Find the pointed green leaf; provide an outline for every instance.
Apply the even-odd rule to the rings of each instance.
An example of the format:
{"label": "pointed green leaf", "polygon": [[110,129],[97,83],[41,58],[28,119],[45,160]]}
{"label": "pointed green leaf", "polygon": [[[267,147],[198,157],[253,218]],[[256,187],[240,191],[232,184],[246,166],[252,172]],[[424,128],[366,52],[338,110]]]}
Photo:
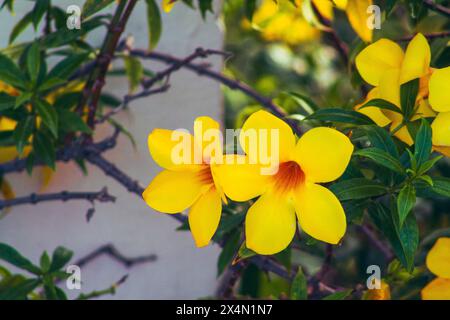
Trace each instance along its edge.
{"label": "pointed green leaf", "polygon": [[399,220],[400,228],[401,228],[408,215],[414,206],[416,201],[416,194],[414,186],[411,184],[406,184],[401,190],[397,199],[397,209]]}
{"label": "pointed green leaf", "polygon": [[146,0],[147,8],[147,23],[149,43],[149,50],[154,49],[158,43],[161,35],[162,29],[162,24],[160,11],[158,6],[155,0]]}
{"label": "pointed green leaf", "polygon": [[303,272],[301,267],[299,267],[298,271],[293,281],[292,281],[290,293],[290,298],[293,300],[307,300],[308,295],[307,288],[307,281],[306,277]]}
{"label": "pointed green leaf", "polygon": [[364,157],[369,158],[378,164],[396,172],[400,173],[404,173],[405,170],[399,160],[395,159],[395,158],[385,151],[377,148],[368,148],[366,149],[361,149],[354,152],[354,155],[356,155]]}
{"label": "pointed green leaf", "polygon": [[54,107],[47,102],[43,100],[37,100],[34,104],[40,117],[41,117],[43,122],[53,135],[55,137],[59,136],[58,135],[58,115]]}

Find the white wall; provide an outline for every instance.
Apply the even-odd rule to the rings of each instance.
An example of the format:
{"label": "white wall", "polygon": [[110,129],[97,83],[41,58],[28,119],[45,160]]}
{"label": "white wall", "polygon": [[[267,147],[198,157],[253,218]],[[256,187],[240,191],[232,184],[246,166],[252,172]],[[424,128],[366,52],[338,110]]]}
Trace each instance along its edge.
{"label": "white wall", "polygon": [[[112,243],[126,255],[131,256],[155,253],[158,257],[156,262],[141,265],[128,269],[106,257],[99,258],[82,269],[83,292],[107,287],[123,275],[129,273],[128,281],[120,287],[113,299],[136,299],[197,298],[213,294],[216,284],[216,262],[219,251],[216,246],[200,249],[196,248],[189,232],[176,232],[177,222],[164,214],[155,212],[145,205],[142,199],[126,191],[113,180],[106,177],[94,167],[89,167],[89,177],[83,177],[77,167],[71,164],[60,164],[46,192],[57,192],[63,190],[77,191],[81,190],[96,191],[105,186],[118,198],[115,204],[96,204],[96,212],[90,223],[86,223],[85,214],[90,205],[83,202],[51,203],[17,207],[10,214],[0,221],[0,241],[12,245],[37,263],[42,250],[52,251],[59,244],[75,250],[75,258],[80,258],[105,243]],[[147,185],[160,170],[149,156],[146,143],[148,133],[154,128],[191,128],[195,117],[206,114],[220,121],[222,109],[220,88],[218,84],[187,71],[180,71],[173,75],[170,80],[171,90],[167,93],[132,102],[130,112],[117,118],[130,129],[137,142],[137,151],[133,148],[126,138],[120,138],[118,148],[106,153],[106,157],[132,176]],[[212,15],[208,14],[208,21],[203,23],[198,11],[194,11],[179,3],[170,14],[163,13],[163,35],[158,50],[182,57],[188,55],[198,46],[209,48],[221,48],[222,36]],[[147,44],[145,5],[141,0],[135,10],[124,34],[135,34],[135,46],[145,48]],[[16,1],[16,15],[11,18],[6,11],[0,13],[0,46],[5,47],[12,26],[23,14],[30,3],[26,1]],[[19,197],[39,188],[36,177],[31,179],[24,174],[15,174],[10,178]],[[118,96],[127,92],[127,83],[125,79],[112,79],[106,88]],[[161,69],[162,65],[155,62],[147,62],[148,68]],[[103,37],[103,33],[94,35],[92,41],[98,45]],[[80,4],[84,1],[58,1],[61,5]],[[29,30],[18,41],[34,36],[33,31]],[[214,68],[220,70],[220,60],[212,58]],[[101,136],[108,134],[108,130],[102,130]]]}

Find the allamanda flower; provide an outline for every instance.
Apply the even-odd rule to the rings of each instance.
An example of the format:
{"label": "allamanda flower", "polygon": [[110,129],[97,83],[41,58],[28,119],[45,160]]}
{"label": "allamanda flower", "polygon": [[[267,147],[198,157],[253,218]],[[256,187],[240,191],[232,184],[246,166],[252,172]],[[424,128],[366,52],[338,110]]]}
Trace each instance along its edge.
{"label": "allamanda flower", "polygon": [[[432,139],[434,149],[450,157],[450,97],[448,93],[450,89],[450,67],[439,69],[430,68],[431,55],[429,46],[425,37],[419,33],[409,42],[405,53],[397,43],[387,39],[381,39],[362,50],[356,58],[356,67],[364,80],[375,87],[370,92],[367,100],[378,98],[386,100],[401,108],[400,99],[400,86],[405,83],[414,79],[420,78],[419,91],[416,100],[417,107],[411,119],[413,121],[422,117],[436,117],[431,125],[432,129]],[[413,145],[413,140],[406,126],[402,126],[404,120],[401,114],[388,110],[372,107],[359,110],[372,118],[378,125],[384,126],[390,123],[390,131],[396,131],[395,135],[409,145]]]}
{"label": "allamanda flower", "polygon": [[[216,171],[224,191],[229,198],[236,201],[246,201],[260,196],[248,211],[245,223],[246,246],[260,254],[274,254],[286,248],[293,238],[296,228],[296,215],[303,231],[316,239],[336,245],[346,232],[346,219],[343,208],[334,194],[326,188],[318,184],[333,181],[342,175],[348,164],[354,147],[348,137],[334,129],[323,127],[314,128],[305,133],[297,142],[292,130],[285,122],[265,111],[258,111],[250,116],[244,124],[239,136],[240,144],[247,155],[225,155],[235,161],[226,161],[216,167]],[[265,150],[272,150],[272,144],[278,145],[279,157],[278,171],[270,175],[263,174],[261,161],[252,163],[249,159],[258,159],[258,155]],[[278,139],[265,140],[269,129],[279,131]],[[259,146],[254,144],[248,144],[247,138],[250,132],[255,132]]]}
{"label": "allamanda flower", "polygon": [[[161,129],[155,129],[148,135],[148,144],[150,153],[153,159],[157,164],[165,169],[157,175],[143,192],[143,198],[150,207],[158,211],[172,214],[179,213],[189,208],[188,217],[189,225],[195,242],[198,247],[206,246],[214,235],[220,220],[222,205],[221,199],[227,201],[220,188],[211,164],[215,156],[222,156],[221,140],[213,138],[213,142],[202,141],[203,137],[210,129],[219,130],[219,123],[208,117],[198,117],[194,123],[194,136],[186,132]],[[179,161],[178,156],[184,157],[184,161]],[[181,154],[188,149],[189,154]],[[196,155],[201,155],[200,159],[195,159]]]}
{"label": "allamanda flower", "polygon": [[431,272],[437,276],[437,277],[421,290],[422,299],[427,300],[450,300],[450,238],[442,237],[437,240],[435,244],[429,252],[426,258],[426,265]]}
{"label": "allamanda flower", "polygon": [[[320,32],[320,28],[316,28],[308,23],[304,16],[311,14],[304,11],[311,11],[311,8],[304,7],[310,3],[300,0],[295,0],[295,5],[289,0],[264,0],[255,12],[252,21],[253,25],[260,29],[264,38],[271,41],[283,41],[289,44],[296,44],[318,38]],[[345,11],[352,27],[359,37],[366,42],[372,41],[372,30],[366,25],[369,17],[368,8],[372,4],[372,0],[312,0],[312,3],[323,17],[331,21],[334,16],[334,8]]]}

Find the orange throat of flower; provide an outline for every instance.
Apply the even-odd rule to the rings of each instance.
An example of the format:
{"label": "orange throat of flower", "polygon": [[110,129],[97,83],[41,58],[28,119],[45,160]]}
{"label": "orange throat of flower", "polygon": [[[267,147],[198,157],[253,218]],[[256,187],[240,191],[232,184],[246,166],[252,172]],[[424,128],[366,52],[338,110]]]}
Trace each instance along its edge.
{"label": "orange throat of flower", "polygon": [[298,163],[294,161],[289,161],[280,164],[278,171],[273,177],[273,188],[275,192],[284,195],[288,193],[293,191],[303,184],[305,180],[305,175],[303,171]]}

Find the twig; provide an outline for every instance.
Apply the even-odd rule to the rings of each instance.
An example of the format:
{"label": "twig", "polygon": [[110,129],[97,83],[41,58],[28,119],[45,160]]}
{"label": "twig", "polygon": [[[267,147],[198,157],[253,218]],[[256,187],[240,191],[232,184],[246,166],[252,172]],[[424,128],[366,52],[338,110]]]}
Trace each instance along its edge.
{"label": "twig", "polygon": [[87,81],[81,98],[77,107],[78,112],[81,113],[87,102],[88,108],[87,124],[91,128],[95,128],[95,116],[102,89],[105,83],[105,76],[117,46],[118,42],[128,20],[138,0],[130,0],[128,1],[120,1],[109,27],[109,31],[106,36],[101,50],[96,60],[96,65]]}
{"label": "twig", "polygon": [[433,0],[424,0],[423,2],[425,6],[434,11],[443,15],[447,17],[450,17],[450,9],[434,2]]}
{"label": "twig", "polygon": [[83,200],[91,202],[97,201],[102,202],[114,202],[116,198],[110,195],[105,187],[101,190],[97,192],[72,192],[64,191],[57,193],[41,194],[37,194],[33,193],[27,196],[21,197],[5,200],[0,200],[0,210],[10,207],[28,204],[36,204],[40,202],[57,201]]}
{"label": "twig", "polygon": [[[441,32],[437,32],[433,33],[423,34],[425,38],[431,40],[439,38],[445,38],[450,37],[450,31],[445,31]],[[415,35],[412,35],[404,37],[397,39],[398,42],[403,42],[412,40],[415,36],[417,34],[413,34]]]}
{"label": "twig", "polygon": [[81,268],[93,260],[102,255],[106,255],[117,261],[123,265],[128,268],[133,266],[137,264],[140,264],[148,262],[153,262],[157,260],[157,256],[154,254],[140,256],[134,257],[127,257],[120,253],[114,245],[110,244],[102,245],[102,246],[90,253],[84,257],[76,261],[74,264]]}
{"label": "twig", "polygon": [[170,55],[153,51],[150,52],[145,50],[137,49],[129,49],[130,55],[140,57],[146,59],[158,60],[168,64],[175,64],[195,72],[200,76],[205,76],[219,82],[233,90],[239,90],[259,103],[264,107],[272,111],[274,114],[283,119],[290,125],[297,135],[301,135],[301,130],[297,123],[293,120],[288,118],[286,112],[271,101],[273,100],[260,94],[249,86],[248,85],[237,80],[232,79],[218,72],[209,69],[203,65],[200,64],[188,63],[183,64],[183,59],[177,58]]}
{"label": "twig", "polygon": [[224,274],[216,291],[216,297],[224,299],[229,299],[234,298],[234,293],[235,287],[243,271],[248,264],[248,261],[244,260],[237,263],[228,267]]}
{"label": "twig", "polygon": [[211,55],[216,54],[222,55],[226,57],[230,56],[230,54],[222,51],[209,49],[204,49],[199,46],[192,54],[185,58],[174,63],[168,68],[160,72],[156,73],[156,75],[149,79],[142,82],[144,88],[150,88],[156,83],[171,75],[174,72],[178,70],[184,66],[190,63],[194,60],[198,58],[205,58]]}
{"label": "twig", "polygon": [[116,282],[109,287],[109,288],[101,290],[95,290],[89,293],[85,294],[83,293],[79,295],[76,299],[77,300],[86,300],[99,297],[105,295],[109,294],[114,295],[116,292],[117,287],[118,287],[126,281],[129,275],[125,275]]}
{"label": "twig", "polygon": [[376,248],[382,253],[388,263],[390,261],[395,257],[393,253],[390,248],[385,245],[381,240],[379,240],[372,230],[367,226],[362,224],[359,228],[365,235],[372,245]]}
{"label": "twig", "polygon": [[144,90],[139,93],[130,95],[130,94],[124,96],[122,103],[117,107],[113,109],[96,120],[96,124],[102,123],[106,121],[126,108],[131,101],[141,98],[150,96],[151,95],[165,92],[170,88],[170,84],[164,84],[164,85],[158,88],[151,90]]}
{"label": "twig", "polygon": [[[116,144],[118,135],[121,131],[117,128],[115,128],[115,132],[109,137],[97,143],[84,144],[80,141],[76,141],[70,145],[57,151],[56,154],[56,161],[68,162],[68,161],[85,158],[88,154],[95,153],[101,153],[105,151],[113,148]],[[0,175],[2,175],[13,172],[20,172],[26,169],[27,165],[27,159],[16,159],[5,163],[0,164]],[[37,161],[32,165],[37,166],[45,165],[42,161]]]}

